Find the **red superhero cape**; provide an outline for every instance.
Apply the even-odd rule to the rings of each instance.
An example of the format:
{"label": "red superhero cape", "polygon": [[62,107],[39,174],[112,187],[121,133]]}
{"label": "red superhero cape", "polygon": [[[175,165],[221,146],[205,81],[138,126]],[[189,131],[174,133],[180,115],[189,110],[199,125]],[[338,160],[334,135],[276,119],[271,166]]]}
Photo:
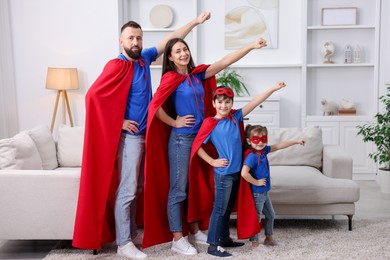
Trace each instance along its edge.
{"label": "red superhero cape", "polygon": [[[169,187],[169,171],[168,148],[168,139],[170,134],[171,128],[156,117],[155,116],[157,110],[161,107],[173,118],[177,118],[176,117],[173,107],[168,98],[171,94],[187,77],[184,75],[171,71],[166,73],[162,76],[160,85],[151,101],[148,112],[148,122],[145,143],[146,147],[145,164],[144,201],[144,218],[144,237],[142,247],[144,248],[171,241],[173,236],[169,229],[169,225],[167,215],[167,206]],[[212,106],[212,92],[216,85],[215,76],[202,82],[204,87],[205,94],[204,99],[205,117],[214,114],[215,110]],[[205,71],[209,65],[198,65],[190,74],[196,74]],[[183,232],[186,232],[185,225],[183,225]]]}
{"label": "red superhero cape", "polygon": [[[206,118],[194,141],[191,152],[190,171],[189,179],[190,187],[188,196],[189,198],[189,204],[194,204],[197,206],[190,208],[188,215],[188,221],[190,222],[204,220],[209,220],[212,212],[214,199],[214,169],[196,154],[198,150],[201,146],[212,158],[218,158],[218,154],[211,142],[203,144],[204,140],[208,137],[216,125],[218,120],[214,118]],[[239,122],[241,140],[244,141],[244,132],[243,121]],[[203,170],[200,173],[192,171],[192,167],[200,164]],[[238,205],[245,206],[239,209],[246,211],[246,205],[236,202],[236,205],[233,211],[239,210]],[[236,112],[233,109],[231,113]]]}
{"label": "red superhero cape", "polygon": [[[259,222],[255,205],[250,187],[250,183],[241,177],[239,190],[237,202],[237,233],[238,239],[244,239],[249,238],[259,233],[261,229],[261,222]],[[244,159],[253,151],[248,148],[244,153]]]}
{"label": "red superhero cape", "polygon": [[118,184],[118,171],[116,161],[117,150],[120,138],[128,94],[132,82],[133,72],[133,62],[128,62],[118,59],[113,59],[107,63],[101,74],[87,92],[86,97],[86,116],[84,142],[79,195],[75,223],[73,241],[73,246],[85,249],[100,249],[103,244],[115,240],[115,228],[114,211],[115,195]]}

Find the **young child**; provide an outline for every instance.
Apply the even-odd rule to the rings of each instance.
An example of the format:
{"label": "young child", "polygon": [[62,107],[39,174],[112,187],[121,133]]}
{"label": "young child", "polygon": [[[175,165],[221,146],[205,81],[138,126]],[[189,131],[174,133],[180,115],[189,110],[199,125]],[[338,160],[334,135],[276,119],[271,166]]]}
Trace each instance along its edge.
{"label": "young child", "polygon": [[[246,143],[248,149],[243,153],[245,154],[243,166],[241,171],[241,175],[248,183],[249,181],[257,214],[258,221],[261,222],[261,213],[265,214],[265,219],[263,223],[264,232],[266,237],[263,244],[267,246],[273,246],[277,245],[276,241],[272,238],[273,232],[273,227],[275,215],[271,200],[268,193],[271,187],[270,176],[270,170],[267,155],[272,152],[289,147],[296,144],[305,145],[305,140],[287,140],[274,145],[267,145],[268,141],[267,137],[268,133],[267,128],[259,125],[247,125],[245,129]],[[252,247],[261,249],[259,241],[259,235],[258,233],[249,239],[252,243]]]}
{"label": "young child", "polygon": [[[195,139],[191,154],[196,154],[214,168],[214,185],[210,185],[214,188],[214,202],[212,209],[209,225],[207,241],[209,245],[207,253],[214,256],[221,257],[229,257],[233,256],[222,247],[236,247],[244,245],[244,243],[236,242],[230,238],[229,229],[230,215],[236,199],[238,191],[242,162],[243,126],[242,122],[244,117],[265,100],[274,92],[285,87],[285,82],[279,82],[263,93],[258,95],[241,109],[236,110],[232,110],[234,94],[231,88],[223,86],[216,88],[213,93],[213,99],[212,103],[216,110],[216,115],[205,119]],[[205,144],[210,140],[217,152],[219,158],[213,158],[209,152],[198,144]],[[189,192],[199,190],[190,184]]]}

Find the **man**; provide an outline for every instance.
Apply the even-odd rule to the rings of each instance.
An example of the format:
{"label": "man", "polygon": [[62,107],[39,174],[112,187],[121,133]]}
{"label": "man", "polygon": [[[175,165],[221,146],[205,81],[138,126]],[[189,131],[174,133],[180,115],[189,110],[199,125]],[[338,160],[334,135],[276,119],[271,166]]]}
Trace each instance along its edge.
{"label": "man", "polygon": [[113,241],[115,237],[118,245],[118,254],[131,258],[146,258],[146,254],[137,249],[132,241],[137,238],[137,234],[135,222],[136,217],[135,213],[137,192],[141,188],[140,183],[143,175],[144,141],[148,106],[152,96],[150,73],[150,63],[156,60],[163,52],[166,43],[170,38],[179,37],[184,38],[192,29],[210,18],[210,12],[203,12],[195,19],[184,26],[169,34],[159,43],[154,47],[143,50],[142,40],[143,34],[141,27],[135,22],[131,21],[122,26],[119,42],[122,48],[122,53],[115,59],[109,61],[101,74],[88,91],[86,95],[86,116],[84,146],[79,195],[73,241],[73,246],[86,249],[100,249],[102,244]]}

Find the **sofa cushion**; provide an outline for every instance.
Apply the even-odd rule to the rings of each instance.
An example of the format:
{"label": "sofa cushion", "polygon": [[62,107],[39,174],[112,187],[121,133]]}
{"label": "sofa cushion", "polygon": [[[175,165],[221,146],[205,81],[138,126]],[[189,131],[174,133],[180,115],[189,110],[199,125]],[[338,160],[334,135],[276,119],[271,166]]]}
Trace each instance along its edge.
{"label": "sofa cushion", "polygon": [[357,183],[352,180],[331,178],[324,175],[318,170],[312,167],[306,166],[271,166],[270,170],[271,180],[271,189],[270,194],[273,204],[290,204],[294,205],[299,204],[313,205],[318,204],[347,203],[352,203],[359,200],[359,187]]}
{"label": "sofa cushion", "polygon": [[56,152],[56,148],[54,140],[48,126],[46,125],[42,125],[34,128],[28,131],[28,133],[34,142],[39,153],[42,161],[42,168],[45,170],[51,170],[57,168],[58,164]]}
{"label": "sofa cushion", "polygon": [[282,142],[283,141],[293,139],[302,139],[306,141],[305,146],[298,145],[294,145],[290,147],[270,153],[268,157],[270,165],[304,165],[321,168],[322,164],[322,152],[323,148],[322,139],[322,133],[321,128],[313,127],[309,127],[305,128],[272,128],[268,129],[268,142],[270,145]]}
{"label": "sofa cushion", "polygon": [[34,142],[28,134],[28,133],[24,131],[19,133],[11,138],[0,140],[0,169],[23,169],[42,170],[42,162],[38,151]]}
{"label": "sofa cushion", "polygon": [[83,145],[84,139],[84,127],[78,127],[60,126],[58,134],[57,153],[59,165],[62,167],[80,167],[82,160]]}

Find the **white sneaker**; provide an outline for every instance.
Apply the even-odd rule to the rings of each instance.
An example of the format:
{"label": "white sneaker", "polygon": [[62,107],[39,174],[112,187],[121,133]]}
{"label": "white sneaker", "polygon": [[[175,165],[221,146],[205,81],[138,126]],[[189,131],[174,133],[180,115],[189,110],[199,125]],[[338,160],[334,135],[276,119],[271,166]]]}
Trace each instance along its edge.
{"label": "white sneaker", "polygon": [[130,239],[133,240],[130,242],[132,242],[137,246],[138,246],[142,245],[143,237],[143,233],[137,233],[137,234],[134,238]]}
{"label": "white sneaker", "polygon": [[117,252],[120,256],[124,256],[129,258],[142,259],[147,258],[147,255],[141,251],[131,242],[130,242],[125,245],[120,247],[118,246]]}
{"label": "white sneaker", "polygon": [[210,245],[207,242],[207,235],[201,231],[199,229],[198,232],[194,234],[189,233],[188,238],[189,241],[193,243],[196,243],[206,245]]}
{"label": "white sneaker", "polygon": [[189,255],[195,255],[198,253],[196,249],[183,237],[180,240],[176,241],[173,238],[171,250],[172,248],[172,250],[182,254]]}

